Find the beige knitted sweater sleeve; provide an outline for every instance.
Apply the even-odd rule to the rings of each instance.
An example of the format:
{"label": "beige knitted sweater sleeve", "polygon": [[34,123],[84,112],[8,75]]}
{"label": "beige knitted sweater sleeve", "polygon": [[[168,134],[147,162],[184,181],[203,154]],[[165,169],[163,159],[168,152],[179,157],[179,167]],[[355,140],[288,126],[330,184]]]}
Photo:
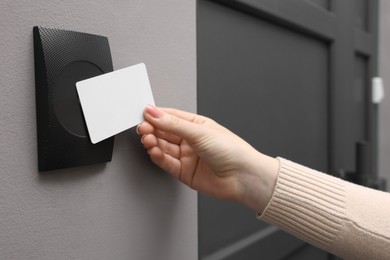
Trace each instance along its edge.
{"label": "beige knitted sweater sleeve", "polygon": [[272,198],[260,218],[266,222],[273,224],[303,240],[345,259],[390,259],[390,194],[356,185],[278,157],[280,164],[279,174]]}

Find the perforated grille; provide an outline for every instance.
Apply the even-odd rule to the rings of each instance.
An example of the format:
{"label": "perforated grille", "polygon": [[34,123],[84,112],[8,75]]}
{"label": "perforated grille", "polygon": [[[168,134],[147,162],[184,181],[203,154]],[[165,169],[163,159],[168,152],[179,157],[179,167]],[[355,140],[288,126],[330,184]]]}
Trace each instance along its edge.
{"label": "perforated grille", "polygon": [[[89,137],[81,137],[71,133],[62,125],[57,116],[53,102],[53,95],[59,85],[58,80],[64,68],[70,64],[80,61],[91,63],[97,67],[104,73],[109,72],[113,70],[111,55],[107,38],[101,36],[71,31],[38,27],[34,27],[34,39],[36,79],[38,143],[39,170],[47,170],[78,166],[95,163],[110,161],[112,156],[113,137],[94,145],[90,142]],[[76,87],[69,83],[67,87]]]}

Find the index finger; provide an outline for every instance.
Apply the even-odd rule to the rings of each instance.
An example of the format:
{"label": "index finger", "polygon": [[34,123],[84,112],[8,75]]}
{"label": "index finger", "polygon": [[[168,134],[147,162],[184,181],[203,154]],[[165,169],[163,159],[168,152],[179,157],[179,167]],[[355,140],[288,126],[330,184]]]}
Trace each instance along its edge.
{"label": "index finger", "polygon": [[194,121],[196,117],[198,117],[200,116],[194,113],[188,112],[185,111],[172,108],[160,108],[161,110],[165,112],[173,115],[185,120],[193,122]]}

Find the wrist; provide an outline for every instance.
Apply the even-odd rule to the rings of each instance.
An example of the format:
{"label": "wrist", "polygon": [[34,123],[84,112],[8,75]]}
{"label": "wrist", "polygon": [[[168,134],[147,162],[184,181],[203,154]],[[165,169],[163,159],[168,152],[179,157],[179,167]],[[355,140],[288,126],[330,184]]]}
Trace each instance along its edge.
{"label": "wrist", "polygon": [[240,174],[239,179],[238,196],[238,202],[259,213],[262,213],[272,197],[276,183],[279,170],[279,161],[275,158],[263,154],[255,150],[250,157],[244,171]]}

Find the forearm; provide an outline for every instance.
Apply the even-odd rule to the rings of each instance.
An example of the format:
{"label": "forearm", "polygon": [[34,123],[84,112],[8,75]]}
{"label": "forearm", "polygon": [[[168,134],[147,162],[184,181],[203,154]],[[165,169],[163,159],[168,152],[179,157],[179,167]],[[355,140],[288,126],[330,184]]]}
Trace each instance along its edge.
{"label": "forearm", "polygon": [[347,259],[390,259],[390,227],[388,220],[390,212],[390,194],[358,186],[280,158],[280,170],[272,198],[260,218],[267,222],[278,226],[301,239],[332,253]]}

